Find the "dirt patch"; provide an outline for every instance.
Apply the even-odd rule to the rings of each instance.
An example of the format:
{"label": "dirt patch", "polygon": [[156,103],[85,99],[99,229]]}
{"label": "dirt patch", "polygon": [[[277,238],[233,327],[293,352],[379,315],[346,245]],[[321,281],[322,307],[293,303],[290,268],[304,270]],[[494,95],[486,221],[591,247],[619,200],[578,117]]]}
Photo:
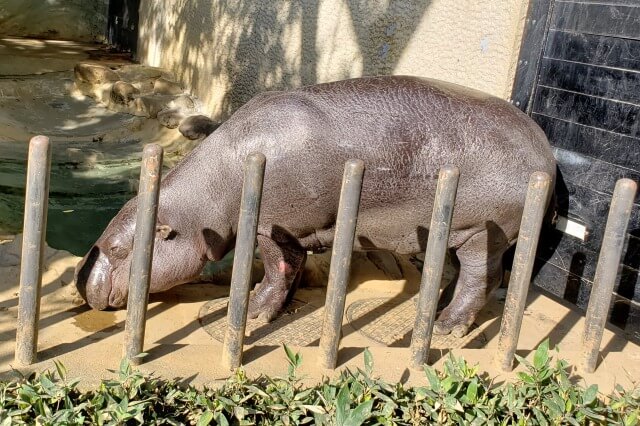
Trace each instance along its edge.
{"label": "dirt patch", "polygon": [[81,330],[87,332],[99,332],[110,328],[116,326],[117,321],[116,314],[111,311],[104,311],[88,310],[73,317],[73,324]]}

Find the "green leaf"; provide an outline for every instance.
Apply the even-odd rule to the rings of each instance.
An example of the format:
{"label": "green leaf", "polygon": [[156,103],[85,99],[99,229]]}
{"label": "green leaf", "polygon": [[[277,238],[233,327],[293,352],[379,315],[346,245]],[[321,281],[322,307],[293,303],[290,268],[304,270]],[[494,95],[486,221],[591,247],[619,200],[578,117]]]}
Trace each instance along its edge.
{"label": "green leaf", "polygon": [[364,353],[364,359],[365,371],[369,377],[370,376],[371,376],[373,372],[374,364],[372,355],[368,348],[365,348]]}
{"label": "green leaf", "polygon": [[450,376],[449,376],[442,378],[441,385],[442,389],[445,393],[449,393],[449,391],[453,388],[455,384],[454,382],[454,378]]}
{"label": "green leaf", "polygon": [[269,409],[274,410],[281,411],[287,409],[287,406],[283,404],[273,404],[269,406]]}
{"label": "green leaf", "polygon": [[594,384],[593,384],[586,389],[583,395],[583,404],[586,405],[590,405],[597,397],[598,389],[598,385]]}
{"label": "green leaf", "polygon": [[526,383],[530,384],[534,384],[535,382],[534,378],[530,375],[524,372],[518,372],[517,375],[520,379]]}
{"label": "green leaf", "polygon": [[58,360],[54,360],[54,364],[58,373],[58,377],[59,375],[60,379],[65,380],[66,378],[66,369],[63,364],[59,361]]}
{"label": "green leaf", "polygon": [[424,365],[424,369],[425,373],[432,389],[436,392],[440,392],[441,388],[440,385],[440,381],[436,374],[434,369],[432,367]]}
{"label": "green leaf", "polygon": [[551,418],[562,417],[564,403],[561,405],[557,405],[559,404],[555,401],[551,400],[546,400],[548,401],[543,401],[543,405],[545,405],[548,409]]}
{"label": "green leaf", "polygon": [[296,366],[297,358],[296,360],[296,355],[286,344],[282,344],[289,362],[292,366]]}
{"label": "green leaf", "polygon": [[224,415],[223,413],[219,412],[214,415],[214,418],[217,424],[221,426],[229,426],[228,420],[227,419]]}
{"label": "green leaf", "polygon": [[592,419],[601,421],[605,420],[605,417],[599,414],[588,408],[584,408],[583,411],[583,413],[587,416]]}
{"label": "green leaf", "polygon": [[305,399],[309,397],[314,391],[314,389],[312,388],[308,388],[310,389],[303,390],[296,394],[294,398],[295,401],[300,401]]}
{"label": "green leaf", "polygon": [[349,394],[348,385],[344,384],[341,388],[337,396],[336,407],[336,423],[339,425],[343,425],[347,417],[347,414],[350,406],[349,399]]}
{"label": "green leaf", "polygon": [[539,370],[546,366],[548,362],[549,358],[549,339],[547,338],[539,345],[535,352],[533,362],[534,367]]}
{"label": "green leaf", "polygon": [[469,384],[467,390],[466,395],[469,401],[473,404],[475,404],[477,400],[477,395],[478,387],[477,382],[476,380],[472,380]]}
{"label": "green leaf", "polygon": [[638,425],[638,417],[640,414],[640,407],[638,407],[635,412],[630,413],[629,415],[624,418],[624,426],[634,426]]}
{"label": "green leaf", "polygon": [[247,413],[246,409],[240,406],[235,406],[233,410],[233,413],[237,420],[242,421],[246,415]]}
{"label": "green leaf", "polygon": [[514,354],[514,358],[518,361],[518,363],[530,369],[534,367],[524,358],[517,354]]}
{"label": "green leaf", "polygon": [[123,358],[120,364],[118,374],[119,372],[119,378],[122,380],[126,379],[126,377],[130,374],[131,370],[131,367],[129,362],[127,358]]}
{"label": "green leaf", "polygon": [[258,395],[264,398],[269,398],[269,395],[261,389],[254,385],[248,385],[247,384],[246,389],[255,395]]}
{"label": "green leaf", "polygon": [[316,414],[325,414],[326,412],[321,406],[317,405],[303,405],[300,407],[304,408],[304,409]]}
{"label": "green leaf", "polygon": [[532,410],[536,418],[536,419],[540,425],[546,426],[549,424],[543,412],[539,409],[535,407],[534,406]]}
{"label": "green leaf", "polygon": [[357,381],[354,381],[351,386],[350,389],[350,394],[357,397],[358,396],[362,394],[364,390],[363,385]]}
{"label": "green leaf", "polygon": [[373,406],[373,400],[369,400],[360,404],[350,413],[348,417],[343,424],[343,426],[359,426],[363,424],[371,415],[371,411]]}
{"label": "green leaf", "polygon": [[233,407],[237,404],[234,401],[221,395],[218,395],[217,398],[224,405],[228,407]]}
{"label": "green leaf", "polygon": [[581,426],[581,425],[576,419],[569,417],[566,417],[563,419],[572,425],[575,426]]}
{"label": "green leaf", "polygon": [[55,393],[56,387],[54,383],[45,375],[41,375],[43,376],[40,376],[40,382],[42,386],[42,387],[49,396],[53,396]]}
{"label": "green leaf", "polygon": [[207,410],[200,417],[197,423],[197,426],[206,426],[210,424],[211,420],[213,420],[214,416],[212,412]]}

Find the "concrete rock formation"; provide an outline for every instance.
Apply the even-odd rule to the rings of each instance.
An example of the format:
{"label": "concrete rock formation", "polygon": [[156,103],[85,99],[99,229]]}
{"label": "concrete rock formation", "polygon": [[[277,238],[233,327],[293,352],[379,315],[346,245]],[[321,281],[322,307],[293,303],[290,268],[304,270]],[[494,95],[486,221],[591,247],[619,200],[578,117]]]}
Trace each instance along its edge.
{"label": "concrete rock formation", "polygon": [[112,86],[110,102],[113,103],[128,106],[135,98],[140,92],[140,90],[131,84],[123,81],[116,81]]}
{"label": "concrete rock formation", "polygon": [[159,112],[157,116],[157,120],[165,127],[170,129],[174,129],[178,127],[185,118],[185,117],[179,109],[165,109]]}
{"label": "concrete rock formation", "polygon": [[211,133],[219,125],[201,114],[201,104],[198,99],[185,91],[180,83],[175,81],[173,74],[160,68],[135,64],[117,65],[108,65],[97,63],[83,62],[76,65],[74,69],[75,87],[82,95],[91,97],[111,110],[136,116],[157,119],[162,126],[171,129],[179,128],[180,132],[189,139],[194,140],[199,139]]}
{"label": "concrete rock formation", "polygon": [[188,139],[193,140],[204,138],[213,132],[220,124],[203,115],[196,115],[185,118],[179,126],[179,130],[182,135]]}
{"label": "concrete rock formation", "polygon": [[174,95],[183,94],[183,88],[179,83],[161,77],[154,81],[153,92],[157,94]]}

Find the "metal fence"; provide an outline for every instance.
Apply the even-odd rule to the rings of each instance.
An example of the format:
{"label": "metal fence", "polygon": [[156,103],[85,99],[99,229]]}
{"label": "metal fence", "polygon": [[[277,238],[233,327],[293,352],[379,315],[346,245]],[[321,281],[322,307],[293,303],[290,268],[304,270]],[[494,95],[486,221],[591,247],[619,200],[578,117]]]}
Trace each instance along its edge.
{"label": "metal fence", "polygon": [[[15,360],[24,366],[36,362],[42,266],[42,251],[45,239],[51,149],[49,138],[37,136],[30,140],[28,166]],[[135,236],[130,277],[124,348],[124,354],[132,363],[140,363],[143,346],[163,152],[160,146],[151,143],[145,147],[143,155]],[[241,366],[251,279],[251,267],[255,248],[266,159],[260,152],[248,156],[244,165],[244,179],[227,317],[227,329],[223,346],[222,363],[231,370]],[[319,364],[328,369],[336,367],[361,191],[366,164],[355,158],[345,164],[333,245],[322,332],[320,340]],[[553,180],[545,172],[534,172],[530,178],[501,325],[496,359],[504,371],[512,370],[541,227]],[[439,174],[417,306],[417,313],[410,346],[412,367],[418,368],[427,362],[432,337],[440,286],[460,172],[456,166],[443,165]],[[614,191],[587,312],[583,340],[583,370],[592,373],[596,368],[603,334],[637,185],[631,179],[619,179]]]}

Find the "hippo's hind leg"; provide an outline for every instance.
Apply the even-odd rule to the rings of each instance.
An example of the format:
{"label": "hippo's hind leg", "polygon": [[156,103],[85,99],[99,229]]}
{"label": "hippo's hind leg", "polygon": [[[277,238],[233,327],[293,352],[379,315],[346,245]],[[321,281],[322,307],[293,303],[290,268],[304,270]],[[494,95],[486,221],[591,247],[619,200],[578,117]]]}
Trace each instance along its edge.
{"label": "hippo's hind leg", "polygon": [[502,260],[502,255],[508,247],[508,243],[501,232],[496,233],[491,230],[485,230],[474,235],[455,251],[460,264],[460,270],[453,299],[441,313],[434,325],[434,334],[452,334],[457,337],[465,336],[481,308],[485,305],[487,294],[501,283],[503,273]]}
{"label": "hippo's hind leg", "polygon": [[293,295],[303,270],[306,259],[306,251],[295,243],[285,243],[277,242],[260,234],[257,238],[261,256],[264,264],[265,274],[261,283],[257,284],[251,294],[248,312],[248,318],[253,319],[259,317],[264,321],[270,321],[274,319]]}

